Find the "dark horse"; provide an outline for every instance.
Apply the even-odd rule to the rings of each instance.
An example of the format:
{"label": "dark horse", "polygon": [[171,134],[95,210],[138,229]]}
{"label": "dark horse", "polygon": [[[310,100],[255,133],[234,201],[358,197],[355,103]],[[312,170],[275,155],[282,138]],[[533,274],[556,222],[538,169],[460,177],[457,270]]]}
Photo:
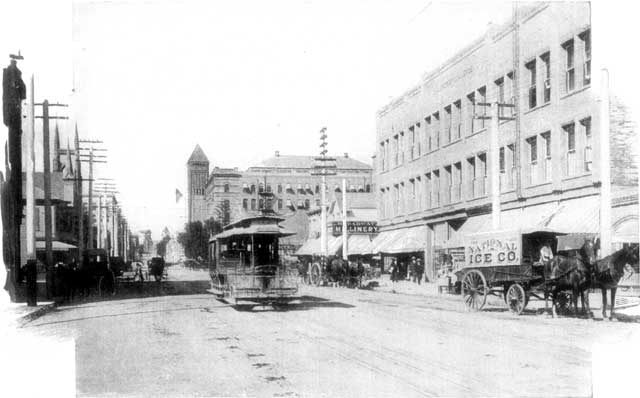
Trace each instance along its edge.
{"label": "dark horse", "polygon": [[638,244],[625,247],[602,259],[597,261],[594,266],[593,283],[593,288],[600,288],[602,293],[602,311],[603,319],[606,319],[607,298],[606,293],[607,288],[611,291],[611,307],[609,319],[612,320],[614,316],[615,306],[615,297],[618,283],[624,274],[625,266],[637,264],[639,259]]}
{"label": "dark horse", "polygon": [[572,300],[574,315],[578,313],[578,296],[580,296],[582,305],[582,312],[591,315],[589,305],[588,294],[584,293],[590,286],[592,272],[592,268],[596,258],[596,247],[594,241],[586,238],[583,245],[579,251],[580,257],[569,257],[560,255],[556,255],[545,267],[545,278],[552,283],[551,295],[552,297],[552,316],[557,317],[556,309],[559,293],[566,290],[572,290]]}

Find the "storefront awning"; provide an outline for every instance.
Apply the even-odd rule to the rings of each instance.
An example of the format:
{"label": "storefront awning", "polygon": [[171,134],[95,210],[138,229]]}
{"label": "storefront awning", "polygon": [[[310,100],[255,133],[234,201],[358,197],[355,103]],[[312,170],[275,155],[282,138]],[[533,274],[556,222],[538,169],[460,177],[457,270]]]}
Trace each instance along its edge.
{"label": "storefront awning", "polygon": [[[310,239],[306,241],[294,255],[305,256],[322,255],[321,250],[321,238],[315,239]],[[337,237],[329,236],[327,240],[327,247],[328,255],[336,255],[342,246],[342,237]]]}
{"label": "storefront awning", "polygon": [[369,235],[348,235],[348,247],[347,249],[348,255],[355,255],[370,254],[366,251],[374,239],[371,239]]}
{"label": "storefront awning", "polygon": [[391,231],[384,231],[378,234],[378,236],[372,241],[362,250],[366,254],[377,254],[381,252],[385,245],[396,239],[399,233],[399,230],[393,230]]}
{"label": "storefront awning", "polygon": [[[67,251],[72,250],[77,248],[76,246],[62,242],[58,241],[52,241],[52,250],[55,251]],[[45,242],[43,241],[36,241],[36,250],[45,250]]]}
{"label": "storefront awning", "polygon": [[589,233],[594,234],[599,232],[599,202],[598,197],[591,197],[571,200],[562,204],[546,219],[542,221],[543,226],[553,229],[558,229],[568,233]]}
{"label": "storefront awning", "polygon": [[426,226],[419,226],[416,227],[401,229],[394,240],[386,245],[380,252],[395,254],[396,253],[407,253],[424,251],[427,244],[427,233]]}

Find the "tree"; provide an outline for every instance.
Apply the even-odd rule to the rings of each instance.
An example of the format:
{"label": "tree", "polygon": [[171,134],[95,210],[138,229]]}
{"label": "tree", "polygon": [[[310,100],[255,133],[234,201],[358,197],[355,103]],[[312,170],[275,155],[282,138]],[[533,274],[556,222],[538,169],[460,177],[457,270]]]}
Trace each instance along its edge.
{"label": "tree", "polygon": [[208,259],[208,245],[210,237],[222,231],[222,223],[212,217],[206,220],[204,224],[199,221],[188,223],[185,226],[185,231],[179,234],[178,233],[177,241],[183,246],[185,254],[188,258],[197,258]]}
{"label": "tree", "polygon": [[214,210],[215,215],[214,219],[219,221],[222,226],[228,225],[231,221],[231,209],[229,200],[225,199],[218,203]]}
{"label": "tree", "polygon": [[166,249],[167,243],[171,240],[170,236],[165,235],[156,245],[156,251],[158,256],[164,257],[166,254]]}

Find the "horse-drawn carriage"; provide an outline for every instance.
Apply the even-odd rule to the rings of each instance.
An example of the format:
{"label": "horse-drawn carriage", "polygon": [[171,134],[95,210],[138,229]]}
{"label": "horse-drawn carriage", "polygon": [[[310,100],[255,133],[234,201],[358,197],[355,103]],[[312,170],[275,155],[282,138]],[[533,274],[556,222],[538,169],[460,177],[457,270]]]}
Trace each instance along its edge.
{"label": "horse-drawn carriage", "polygon": [[210,265],[211,291],[220,297],[234,304],[243,301],[279,306],[285,304],[294,299],[298,289],[297,277],[279,257],[279,238],[295,234],[295,232],[287,230],[278,224],[284,219],[269,215],[261,215],[243,219],[226,226],[222,232],[212,237],[209,242],[211,263]]}
{"label": "horse-drawn carriage", "polygon": [[[526,307],[531,297],[545,300],[549,297],[553,297],[552,310],[564,312],[572,301],[576,302],[578,294],[583,293],[585,289],[584,284],[589,282],[587,266],[595,261],[595,249],[591,240],[587,239],[581,241],[579,246],[570,247],[572,252],[580,252],[578,256],[559,256],[557,241],[565,234],[552,230],[537,229],[533,230],[498,231],[479,233],[467,236],[465,242],[465,265],[457,271],[462,297],[467,310],[478,311],[484,307],[488,296],[494,295],[503,297],[506,304],[513,313],[521,314]],[[576,280],[572,279],[572,273],[581,273]],[[549,255],[545,259],[545,251]]]}
{"label": "horse-drawn carriage", "polygon": [[337,257],[328,256],[330,257],[316,257],[306,263],[303,260],[302,267],[303,271],[299,271],[305,280],[310,284],[316,286],[335,285],[353,288],[361,286],[374,277],[374,269],[367,264],[360,262],[350,262]]}

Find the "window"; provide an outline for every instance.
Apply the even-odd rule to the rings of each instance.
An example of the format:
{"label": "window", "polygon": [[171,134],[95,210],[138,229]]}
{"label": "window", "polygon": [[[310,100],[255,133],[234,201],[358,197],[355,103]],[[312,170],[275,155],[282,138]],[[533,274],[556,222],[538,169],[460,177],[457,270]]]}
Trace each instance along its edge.
{"label": "window", "polygon": [[251,210],[256,210],[256,199],[251,199]]}
{"label": "window", "polygon": [[401,181],[399,191],[399,214],[403,214],[404,213],[406,208],[405,199],[405,183]]}
{"label": "window", "polygon": [[583,43],[583,57],[584,61],[583,66],[583,85],[585,86],[590,84],[591,80],[591,41],[590,30],[587,30],[579,36]]}
{"label": "window", "polygon": [[[487,100],[486,87],[482,87],[478,89],[478,101],[483,104],[487,103]],[[486,117],[487,113],[487,106],[485,105],[481,105],[480,108],[480,115],[484,117]],[[482,129],[485,128],[486,119],[482,118],[481,118],[479,123],[478,123],[480,127],[478,128]]]}
{"label": "window", "polygon": [[426,201],[425,206],[428,209],[432,207],[432,200],[431,193],[432,185],[431,174],[430,172],[425,174],[425,182],[424,189]]}
{"label": "window", "polygon": [[263,183],[260,183],[259,186],[259,193],[263,193],[265,188]]}
{"label": "window", "polygon": [[370,191],[371,193],[371,186],[370,184],[366,184],[365,188],[365,192],[369,193]]}
{"label": "window", "polygon": [[394,167],[398,166],[399,162],[399,137],[400,136],[396,135],[393,137],[394,147],[394,158],[393,167]]}
{"label": "window", "polygon": [[246,199],[243,199],[243,209],[246,210],[248,209],[248,199],[244,198]]}
{"label": "window", "polygon": [[[506,74],[507,79],[506,88],[507,92],[508,90],[506,98],[509,104],[515,105],[515,86],[514,75],[513,71]],[[506,111],[507,115],[514,116],[515,114],[515,107],[510,107],[508,111]]]}
{"label": "window", "polygon": [[589,173],[592,169],[592,142],[591,121],[591,117],[581,120],[580,122],[585,133],[585,138],[584,161],[584,171]]}
{"label": "window", "polygon": [[255,185],[253,184],[252,183],[250,190],[251,193],[255,193],[256,189]]}
{"label": "window", "polygon": [[535,108],[537,105],[536,76],[536,61],[532,60],[525,65],[526,69],[528,70],[529,76],[528,102],[529,109]]}
{"label": "window", "polygon": [[529,153],[530,163],[533,164],[537,162],[537,156],[538,158],[537,149],[537,138],[538,137],[535,136],[531,137],[526,140],[528,144],[529,148]]}
{"label": "window", "polygon": [[320,187],[321,186],[317,185],[315,187],[315,193],[318,194],[320,193]]}
{"label": "window", "polygon": [[462,162],[458,162],[453,165],[452,183],[451,202],[458,202],[461,198],[461,192],[462,170]]}
{"label": "window", "polygon": [[285,190],[288,192],[293,192],[290,184],[286,184]]}
{"label": "window", "polygon": [[444,108],[444,129],[443,127],[444,144],[449,144],[452,140],[451,121],[452,113],[451,109],[452,109],[451,105],[449,105]]}
{"label": "window", "polygon": [[266,187],[266,191],[267,193],[271,193],[272,191],[272,187],[271,185],[267,185]]}
{"label": "window", "polygon": [[277,204],[279,210],[281,210],[283,207],[283,201],[282,199],[278,199]]}
{"label": "window", "polygon": [[416,123],[415,127],[416,135],[416,147],[417,157],[421,157],[422,147],[422,140],[420,131],[421,127],[420,123]]}
{"label": "window", "polygon": [[505,149],[504,147],[500,147],[499,152],[499,169],[500,173],[505,173]]}
{"label": "window", "polygon": [[444,167],[443,184],[444,185],[442,203],[445,204],[451,203],[452,180],[452,166],[448,165]]}
{"label": "window", "polygon": [[[505,87],[504,78],[501,77],[495,81],[496,90],[497,96],[497,101],[500,105],[505,103]],[[498,116],[500,117],[504,116],[504,107],[499,106],[498,109]]]}
{"label": "window", "polygon": [[433,114],[434,131],[433,132],[434,136],[433,137],[433,143],[436,149],[440,147],[440,119],[439,112],[437,112]]}
{"label": "window", "polygon": [[277,186],[277,193],[280,194],[282,193],[282,186],[283,185],[279,184]]}
{"label": "window", "polygon": [[309,209],[310,207],[310,201],[309,199],[305,199],[304,206],[305,209]]}
{"label": "window", "polygon": [[264,199],[260,198],[258,204],[259,202],[259,209],[264,209]]}
{"label": "window", "polygon": [[380,169],[381,171],[385,171],[385,155],[384,140],[381,144],[380,142],[380,156],[379,154],[380,160]]}
{"label": "window", "polygon": [[229,192],[229,184],[227,183],[225,184],[224,185],[224,192],[227,193]]}
{"label": "window", "polygon": [[551,94],[551,80],[550,57],[550,53],[548,52],[540,56],[543,65],[544,71],[543,102],[546,103],[550,102]]}
{"label": "window", "polygon": [[562,127],[566,135],[566,145],[567,151],[566,155],[567,161],[566,174],[570,176],[576,174],[577,168],[576,140],[575,133],[575,123],[570,123]]}
{"label": "window", "polygon": [[318,207],[320,207],[320,199],[316,199],[315,201],[315,205]]}
{"label": "window", "polygon": [[416,188],[415,179],[410,179],[409,182],[410,194],[409,201],[408,212],[412,212],[415,210],[416,202]]}
{"label": "window", "polygon": [[405,144],[405,136],[404,132],[400,132],[400,138],[399,145],[400,143],[399,154],[399,164],[404,164],[405,160],[405,149],[406,151]]}
{"label": "window", "polygon": [[473,133],[475,128],[474,123],[475,119],[474,121],[476,111],[475,104],[475,93],[471,93],[467,95],[467,110],[466,115],[467,113],[468,134],[472,134]]}
{"label": "window", "polygon": [[35,207],[34,212],[35,230],[36,232],[40,232],[41,231],[40,214],[40,209],[37,207]]}
{"label": "window", "polygon": [[453,139],[456,140],[461,138],[461,100],[454,101],[454,105],[453,113],[452,117]]}
{"label": "window", "polygon": [[550,181],[552,178],[551,174],[552,170],[551,157],[551,136],[550,132],[545,132],[540,135],[542,139],[543,143],[543,157],[542,162],[544,181]]}
{"label": "window", "polygon": [[433,149],[432,144],[432,129],[433,127],[431,123],[431,116],[425,118],[425,133],[427,141],[427,151],[431,151]]}
{"label": "window", "polygon": [[563,48],[565,53],[565,92],[572,92],[575,88],[575,66],[574,41],[570,40],[563,44]]}
{"label": "window", "polygon": [[416,159],[415,158],[415,128],[416,127],[413,126],[409,127],[409,156],[410,160]]}

